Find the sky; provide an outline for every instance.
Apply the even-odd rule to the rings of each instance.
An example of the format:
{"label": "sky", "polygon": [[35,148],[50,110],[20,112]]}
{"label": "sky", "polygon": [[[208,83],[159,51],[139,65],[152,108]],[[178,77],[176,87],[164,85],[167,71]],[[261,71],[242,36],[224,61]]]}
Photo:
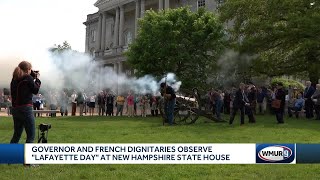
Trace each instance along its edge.
{"label": "sky", "polygon": [[0,0],[0,20],[1,24],[0,31],[0,86],[9,83],[6,77],[11,77],[13,69],[17,66],[20,61],[27,60],[33,63],[33,66],[36,66],[36,62],[40,60],[42,52],[56,44],[62,44],[63,41],[68,41],[72,48],[80,52],[84,52],[85,48],[85,25],[82,23],[86,21],[87,14],[91,14],[96,12],[99,10],[93,4],[98,0]]}

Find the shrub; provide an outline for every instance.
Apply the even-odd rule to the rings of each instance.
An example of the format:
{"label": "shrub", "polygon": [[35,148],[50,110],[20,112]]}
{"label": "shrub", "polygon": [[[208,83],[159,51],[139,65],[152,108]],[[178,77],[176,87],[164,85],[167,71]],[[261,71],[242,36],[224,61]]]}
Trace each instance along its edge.
{"label": "shrub", "polygon": [[283,83],[284,87],[286,88],[290,87],[288,86],[291,85],[291,87],[296,87],[298,90],[303,91],[305,87],[301,82],[290,79],[280,78],[273,78],[271,82],[271,85],[274,86],[278,83],[280,82]]}

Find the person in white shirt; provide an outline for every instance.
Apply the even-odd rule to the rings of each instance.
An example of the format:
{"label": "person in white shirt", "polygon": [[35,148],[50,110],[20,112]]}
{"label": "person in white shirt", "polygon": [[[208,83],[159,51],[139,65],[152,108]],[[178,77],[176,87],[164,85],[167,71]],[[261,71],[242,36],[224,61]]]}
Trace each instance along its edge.
{"label": "person in white shirt", "polygon": [[92,95],[91,97],[90,95],[89,109],[89,113],[92,117],[94,113],[96,99],[96,95]]}
{"label": "person in white shirt", "polygon": [[77,93],[75,90],[71,96],[72,108],[72,116],[75,116],[76,112],[77,103],[76,98],[77,100]]}

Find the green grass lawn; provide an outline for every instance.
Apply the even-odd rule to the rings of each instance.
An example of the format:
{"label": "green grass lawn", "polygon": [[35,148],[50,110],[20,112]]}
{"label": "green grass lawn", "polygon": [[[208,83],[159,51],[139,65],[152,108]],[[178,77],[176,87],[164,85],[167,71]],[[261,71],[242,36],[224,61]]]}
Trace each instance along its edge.
{"label": "green grass lawn", "polygon": [[[204,119],[199,119],[194,125],[166,126],[162,126],[162,120],[159,118],[95,117],[76,117],[36,118],[36,124],[47,123],[53,124],[49,132],[48,142],[51,143],[320,143],[320,121],[293,118],[289,119],[285,119],[285,124],[280,125],[276,124],[275,116],[257,116],[257,123],[239,126],[239,117],[237,117],[232,127],[226,123],[205,123]],[[299,164],[297,165],[42,165],[37,168],[26,168],[21,165],[0,165],[0,179],[293,179],[320,179],[320,165],[312,164]],[[0,117],[0,143],[7,143],[10,141],[13,131],[12,117]],[[24,142],[25,138],[25,131],[23,136],[20,142]]]}

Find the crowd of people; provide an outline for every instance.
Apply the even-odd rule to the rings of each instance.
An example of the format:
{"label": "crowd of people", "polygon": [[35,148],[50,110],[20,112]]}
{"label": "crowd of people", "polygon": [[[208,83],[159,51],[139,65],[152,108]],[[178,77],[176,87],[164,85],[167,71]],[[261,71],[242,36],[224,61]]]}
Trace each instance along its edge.
{"label": "crowd of people", "polygon": [[[275,114],[279,123],[283,123],[283,116],[287,115],[290,117],[294,116],[298,118],[305,115],[307,119],[314,118],[320,121],[320,86],[318,83],[315,87],[311,86],[311,82],[307,80],[305,90],[303,91],[291,86],[285,89],[281,83],[274,87],[265,87],[263,86],[257,87],[252,84],[245,84],[241,83],[238,88],[233,88],[224,91],[212,89],[201,99],[205,101],[204,106],[215,114],[216,118],[221,119],[222,114],[230,115],[230,123],[232,124],[235,116],[239,110],[242,124],[244,123],[244,116],[247,115],[250,123],[255,123],[255,115],[268,113]],[[139,116],[146,117],[148,113],[153,116],[158,116],[160,109],[159,101],[161,97],[150,95],[135,94],[131,92],[116,95],[111,91],[105,90],[97,93],[93,92],[89,93],[82,91],[74,91],[70,96],[65,90],[60,93],[54,92],[48,92],[45,96],[39,93],[32,96],[33,110],[59,110],[62,116],[67,116],[71,110],[71,116],[80,115],[78,116],[88,115],[92,116],[96,114],[100,116],[121,116],[125,115],[129,117]],[[1,107],[6,109],[8,115],[11,115],[12,105],[11,100],[11,96],[1,93],[0,99]],[[280,100],[280,107],[272,107],[276,104],[276,100]],[[50,116],[55,117],[57,113],[46,113],[46,116]],[[43,116],[39,113],[34,116]]]}
{"label": "crowd of people", "polygon": [[[85,93],[84,91],[74,91],[70,96],[65,90],[60,93],[51,91],[45,94],[37,93],[32,96],[32,104],[34,110],[56,110],[60,111],[61,116],[69,116],[71,111],[71,116],[75,116],[77,115],[82,116],[86,115],[91,116],[95,115],[102,116],[125,116],[132,117],[137,116],[146,117],[148,113],[154,116],[158,116],[159,112],[159,101],[160,97],[157,97],[150,94],[146,95],[139,94],[135,94],[130,91],[126,93],[116,95],[111,91],[105,90],[97,93],[93,92],[89,93]],[[11,104],[11,100],[10,96],[1,95],[1,99],[7,99],[8,102],[5,107],[8,111],[8,115],[10,115],[9,111],[12,107]],[[45,116],[49,116],[56,117],[56,113],[45,113]],[[35,117],[43,116],[42,113],[36,113]]]}
{"label": "crowd of people", "polygon": [[307,81],[305,90],[299,90],[298,88],[290,86],[285,89],[282,83],[278,83],[276,86],[267,88],[263,86],[257,87],[252,84],[248,84],[240,83],[239,88],[233,88],[230,90],[222,91],[211,89],[206,95],[205,100],[207,100],[206,107],[212,110],[216,117],[219,119],[221,118],[221,112],[230,115],[230,119],[229,123],[232,124],[235,116],[238,111],[240,111],[240,125],[244,124],[244,118],[247,114],[250,123],[256,122],[255,115],[269,112],[276,115],[277,122],[281,124],[284,123],[284,114],[292,118],[293,114],[296,118],[305,115],[306,118],[311,119],[315,117],[316,120],[320,120],[320,84],[316,84],[315,87],[311,85],[311,81]]}
{"label": "crowd of people", "polygon": [[0,112],[3,108],[9,116],[10,115],[11,115],[12,108],[11,97],[10,95],[6,94],[2,91],[0,93]]}

